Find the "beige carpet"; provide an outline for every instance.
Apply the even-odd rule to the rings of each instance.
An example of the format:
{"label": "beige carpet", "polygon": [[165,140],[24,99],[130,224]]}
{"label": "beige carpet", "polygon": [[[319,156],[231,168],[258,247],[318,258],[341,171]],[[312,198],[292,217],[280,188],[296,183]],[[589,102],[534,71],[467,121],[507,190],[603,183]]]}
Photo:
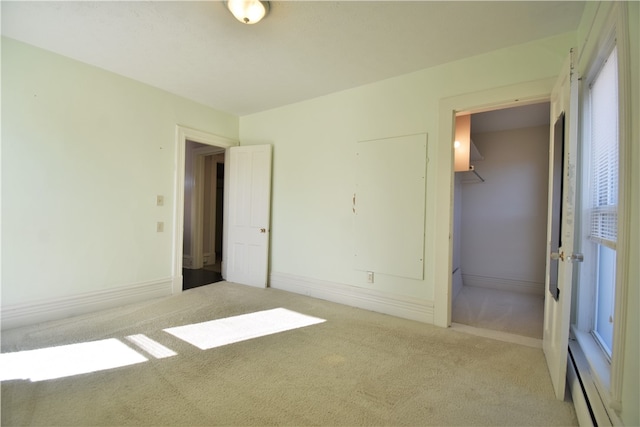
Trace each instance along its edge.
{"label": "beige carpet", "polygon": [[[183,292],[176,296],[75,318],[7,331],[2,334],[2,353],[116,337],[126,344],[125,335],[142,334],[177,352],[176,356],[144,362],[136,365],[42,382],[15,380],[2,382],[2,425],[307,425],[545,425],[578,425],[571,402],[556,401],[541,350],[484,338],[271,289],[263,290],[223,282]],[[203,351],[163,331],[167,328],[279,307],[327,320],[323,323]]]}
{"label": "beige carpet", "polygon": [[458,323],[486,329],[494,330],[538,339],[542,339],[544,314],[544,300],[542,296],[524,293],[510,292],[479,287],[463,286],[453,303],[452,321]]}

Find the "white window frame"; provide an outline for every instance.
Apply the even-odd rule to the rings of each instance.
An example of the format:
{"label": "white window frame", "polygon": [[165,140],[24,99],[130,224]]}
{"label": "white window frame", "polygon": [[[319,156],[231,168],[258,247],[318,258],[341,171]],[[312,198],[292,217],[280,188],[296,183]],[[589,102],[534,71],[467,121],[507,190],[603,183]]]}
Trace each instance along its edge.
{"label": "white window frame", "polygon": [[[581,286],[587,287],[589,298],[584,300],[582,304],[587,304],[586,310],[590,315],[590,324],[583,320],[579,324],[582,331],[588,330],[605,353],[605,356],[610,363],[612,348],[601,336],[597,329],[599,304],[598,303],[601,257],[600,252],[603,246],[614,251],[617,259],[617,238],[616,234],[617,223],[612,230],[609,225],[603,230],[600,224],[594,228],[593,221],[594,210],[602,210],[599,204],[594,200],[595,196],[593,179],[594,143],[591,139],[592,124],[589,119],[593,116],[591,110],[593,104],[592,93],[592,87],[601,76],[604,68],[617,46],[614,39],[608,43],[603,51],[604,60],[595,63],[588,74],[583,96],[584,123],[583,144],[583,182],[588,183],[583,189],[583,218],[582,247],[583,253],[588,255],[587,260],[596,260],[598,261],[585,263],[582,267],[582,273],[586,273],[584,279],[581,280]],[[618,198],[619,188],[619,174],[616,169],[616,199]],[[620,105],[616,105],[616,114],[619,118]],[[619,151],[619,137],[616,142],[616,149]],[[618,203],[614,209],[617,218]],[[618,151],[617,156],[616,161],[620,161]],[[616,59],[616,72],[619,68]],[[592,233],[598,236],[595,240]],[[616,126],[619,121],[616,117]],[[588,267],[590,271],[585,271]]]}
{"label": "white window frame", "polygon": [[[581,268],[577,277],[577,292],[574,296],[572,332],[585,356],[597,390],[611,419],[616,420],[621,407],[623,358],[624,354],[629,262],[628,253],[629,244],[628,237],[630,218],[628,202],[630,198],[630,128],[631,124],[630,109],[630,75],[627,18],[627,5],[616,4],[611,10],[611,14],[600,33],[599,42],[586,54],[591,59],[580,61],[585,63],[581,88],[582,121],[581,126],[583,142],[589,135],[589,113],[585,95],[590,83],[597,75],[615,46],[617,50],[618,62],[619,164],[618,199],[618,240],[616,246],[616,288],[612,355],[610,359],[590,332],[594,326],[595,299],[594,272]],[[581,231],[582,247],[585,258],[593,257],[592,251],[597,245],[588,244],[586,227]],[[584,200],[588,200],[589,185],[585,185],[581,195]],[[588,170],[588,164],[583,164],[583,171]]]}

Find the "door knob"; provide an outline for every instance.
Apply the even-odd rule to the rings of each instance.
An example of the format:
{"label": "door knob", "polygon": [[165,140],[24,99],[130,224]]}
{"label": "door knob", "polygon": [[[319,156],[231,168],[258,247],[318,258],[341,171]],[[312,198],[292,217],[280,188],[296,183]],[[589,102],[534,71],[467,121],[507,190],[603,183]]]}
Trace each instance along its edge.
{"label": "door knob", "polygon": [[260,233],[266,233],[266,229],[264,228],[260,228]]}
{"label": "door knob", "polygon": [[550,257],[553,260],[557,260],[564,261],[564,253],[562,252],[551,252]]}
{"label": "door knob", "polygon": [[[572,262],[583,262],[584,260],[584,255],[580,253],[574,253],[568,256],[567,257],[567,261]],[[556,253],[558,252],[553,252],[549,255],[551,259],[556,260],[565,261],[565,256],[564,252]]]}
{"label": "door knob", "polygon": [[573,253],[575,254],[571,254],[568,259],[571,262],[583,262],[584,260],[584,255],[580,253]]}

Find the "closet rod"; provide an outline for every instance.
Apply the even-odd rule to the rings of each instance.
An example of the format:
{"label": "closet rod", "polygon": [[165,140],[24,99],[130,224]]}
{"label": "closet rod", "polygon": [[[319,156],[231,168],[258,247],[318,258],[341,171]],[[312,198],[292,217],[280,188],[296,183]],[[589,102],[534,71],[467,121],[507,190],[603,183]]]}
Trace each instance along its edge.
{"label": "closet rod", "polygon": [[475,171],[475,167],[472,165],[469,166],[469,171],[474,173],[477,177],[479,179],[483,182],[485,182],[485,179],[483,178]]}

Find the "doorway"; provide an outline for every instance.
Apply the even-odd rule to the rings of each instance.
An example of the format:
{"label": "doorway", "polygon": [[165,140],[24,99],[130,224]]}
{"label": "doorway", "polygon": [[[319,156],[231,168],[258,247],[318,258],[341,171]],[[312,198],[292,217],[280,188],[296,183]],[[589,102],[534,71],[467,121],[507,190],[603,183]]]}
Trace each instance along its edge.
{"label": "doorway", "polygon": [[223,255],[222,234],[224,196],[224,172],[225,148],[218,147],[187,140],[185,151],[184,211],[183,264],[183,290],[189,289],[218,282],[223,280],[222,275],[221,264]]}
{"label": "doorway", "polygon": [[499,109],[471,114],[471,167],[469,171],[455,173],[453,189],[454,206],[453,219],[452,293],[452,323],[518,335],[541,340],[543,335],[547,223],[550,103],[540,102],[523,106]]}
{"label": "doorway", "polygon": [[237,141],[178,125],[176,129],[175,219],[172,275],[173,279],[172,293],[179,293],[186,289],[214,282],[225,278],[225,255],[222,250],[226,246],[227,226],[225,220],[228,210],[228,169],[223,168],[227,149],[238,145]]}

